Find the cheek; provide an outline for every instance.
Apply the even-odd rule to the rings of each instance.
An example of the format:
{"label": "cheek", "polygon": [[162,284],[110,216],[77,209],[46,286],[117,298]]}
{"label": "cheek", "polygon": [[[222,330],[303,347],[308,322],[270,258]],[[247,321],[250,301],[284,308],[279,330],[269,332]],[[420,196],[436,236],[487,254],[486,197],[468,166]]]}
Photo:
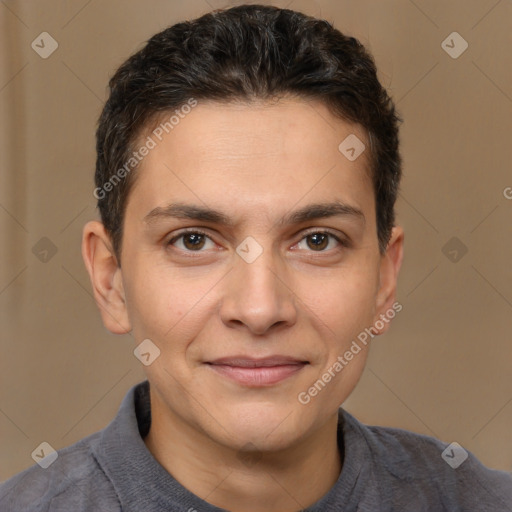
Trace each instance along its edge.
{"label": "cheek", "polygon": [[183,315],[186,309],[187,297],[176,285],[172,285],[172,276],[160,271],[154,267],[149,271],[150,266],[145,266],[141,261],[131,267],[128,272],[129,278],[125,286],[128,313],[133,327],[133,332],[136,339],[143,338],[152,338],[161,339],[179,320]]}
{"label": "cheek", "polygon": [[338,275],[334,275],[317,287],[309,288],[309,292],[303,296],[307,297],[306,304],[313,313],[312,318],[318,321],[331,344],[335,344],[340,348],[372,323],[375,307],[375,303],[378,286],[378,278],[367,269],[359,271],[353,267],[345,270]]}
{"label": "cheek", "polygon": [[137,261],[126,271],[130,277],[125,286],[128,313],[133,327],[133,333],[136,340],[141,340],[147,338],[154,340],[160,347],[173,348],[178,351],[195,336],[202,323],[200,318],[207,308],[209,292],[212,287],[211,276],[198,276],[193,279],[183,275],[183,269],[173,269],[168,266],[153,262]]}
{"label": "cheek", "polygon": [[352,278],[331,281],[324,289],[324,293],[311,298],[310,317],[319,342],[316,364],[316,377],[307,384],[311,387],[303,387],[298,399],[301,404],[307,403],[314,408],[318,417],[323,417],[326,410],[332,410],[341,405],[354,389],[363,372],[368,354],[371,338],[365,331],[372,324],[376,290],[376,281],[369,279],[367,272],[365,277],[357,278],[356,274],[352,274]]}

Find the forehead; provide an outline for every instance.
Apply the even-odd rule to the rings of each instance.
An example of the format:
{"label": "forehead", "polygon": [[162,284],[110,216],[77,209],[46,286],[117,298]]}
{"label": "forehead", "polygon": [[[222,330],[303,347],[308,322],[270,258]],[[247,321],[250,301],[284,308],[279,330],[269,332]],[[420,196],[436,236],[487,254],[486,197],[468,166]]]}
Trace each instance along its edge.
{"label": "forehead", "polygon": [[219,209],[223,206],[240,211],[249,208],[255,213],[268,213],[269,209],[290,208],[294,205],[330,200],[339,200],[362,210],[372,210],[373,190],[369,172],[370,148],[367,134],[360,125],[349,123],[334,116],[323,103],[302,99],[282,98],[278,101],[245,103],[198,102],[193,108],[169,121],[173,113],[166,113],[139,138],[139,145],[151,138],[153,147],[140,163],[127,210],[136,207],[138,218],[154,208],[174,201],[200,203]]}

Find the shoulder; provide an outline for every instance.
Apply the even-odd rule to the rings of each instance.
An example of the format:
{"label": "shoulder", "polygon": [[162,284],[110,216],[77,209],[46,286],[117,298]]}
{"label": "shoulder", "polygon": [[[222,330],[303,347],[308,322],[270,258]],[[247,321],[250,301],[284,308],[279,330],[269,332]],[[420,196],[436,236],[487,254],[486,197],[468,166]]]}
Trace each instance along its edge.
{"label": "shoulder", "polygon": [[99,440],[102,432],[97,432],[68,447],[57,451],[57,457],[46,469],[37,464],[14,476],[0,485],[0,511],[5,512],[67,512],[71,510],[78,512],[92,510],[117,511],[121,510],[115,491],[110,481],[103,472],[94,456],[92,448]]}
{"label": "shoulder", "polygon": [[[363,438],[369,450],[373,467],[381,480],[393,481],[400,492],[421,493],[434,496],[446,511],[493,511],[512,512],[512,473],[490,469],[482,464],[473,454],[457,443],[448,443],[433,437],[397,428],[365,425],[343,410],[343,418],[347,428],[353,431]],[[387,479],[382,476],[387,474]]]}

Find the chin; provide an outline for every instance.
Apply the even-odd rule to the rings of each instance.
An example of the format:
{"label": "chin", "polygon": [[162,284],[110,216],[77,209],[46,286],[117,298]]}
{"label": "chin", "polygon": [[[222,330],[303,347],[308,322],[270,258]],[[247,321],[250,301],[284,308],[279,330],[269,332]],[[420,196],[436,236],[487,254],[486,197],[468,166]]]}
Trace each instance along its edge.
{"label": "chin", "polygon": [[217,433],[223,438],[222,443],[238,449],[247,449],[247,445],[255,445],[259,451],[277,451],[286,448],[296,440],[304,435],[313,426],[313,422],[308,420],[307,412],[298,408],[294,410],[289,407],[285,407],[281,404],[271,404],[267,403],[253,403],[230,407],[225,410],[220,409],[218,418],[222,418],[222,428]]}

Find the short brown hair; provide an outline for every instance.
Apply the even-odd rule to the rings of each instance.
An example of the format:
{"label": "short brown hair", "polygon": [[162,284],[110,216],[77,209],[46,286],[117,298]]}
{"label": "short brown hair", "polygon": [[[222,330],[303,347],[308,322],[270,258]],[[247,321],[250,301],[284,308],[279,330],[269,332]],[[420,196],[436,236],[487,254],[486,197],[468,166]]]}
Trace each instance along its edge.
{"label": "short brown hair", "polygon": [[109,82],[110,94],[101,114],[97,131],[96,192],[101,217],[111,240],[120,266],[123,223],[127,199],[136,177],[135,171],[117,174],[131,157],[135,143],[150,123],[166,112],[180,108],[192,98],[223,101],[235,100],[268,99],[289,94],[323,101],[339,117],[362,125],[369,135],[371,143],[371,174],[376,202],[377,234],[381,253],[385,252],[395,220],[394,208],[401,176],[401,158],[399,153],[398,124],[402,121],[396,112],[393,102],[378,80],[374,60],[357,39],[344,35],[325,20],[316,19],[295,11],[260,5],[245,5],[223,10],[216,10],[191,21],[180,22],[151,37],[145,46],[121,65]]}

